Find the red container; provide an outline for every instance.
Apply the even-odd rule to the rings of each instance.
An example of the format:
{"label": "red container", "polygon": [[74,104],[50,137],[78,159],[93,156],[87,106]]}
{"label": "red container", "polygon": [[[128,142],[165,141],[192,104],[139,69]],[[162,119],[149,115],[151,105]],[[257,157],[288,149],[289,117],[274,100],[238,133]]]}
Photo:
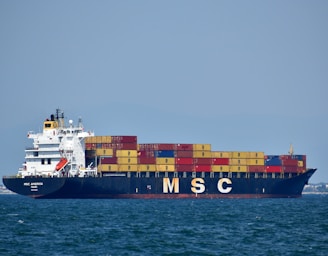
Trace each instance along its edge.
{"label": "red container", "polygon": [[196,165],[211,165],[212,163],[212,158],[193,158],[193,163]]}
{"label": "red container", "polygon": [[280,155],[280,159],[283,160],[288,160],[292,159],[292,156],[290,155]]}
{"label": "red container", "polygon": [[107,148],[110,149],[116,149],[116,146],[117,144],[108,143]]}
{"label": "red container", "polygon": [[306,155],[303,155],[303,167],[305,170],[307,165],[306,164]]}
{"label": "red container", "polygon": [[86,150],[90,150],[94,148],[92,148],[92,143],[85,143],[85,148]]}
{"label": "red container", "polygon": [[117,157],[101,157],[100,160],[99,164],[117,164]]}
{"label": "red container", "polygon": [[283,169],[284,173],[297,173],[298,171],[298,167],[296,166],[283,166]]}
{"label": "red container", "polygon": [[137,136],[111,136],[112,142],[113,143],[137,143]]}
{"label": "red container", "polygon": [[283,159],[282,161],[282,165],[285,166],[296,166],[297,168],[298,164],[298,160],[296,159]]}
{"label": "red container", "polygon": [[253,173],[262,173],[266,171],[266,166],[251,165],[249,166],[248,167],[248,172]]}
{"label": "red container", "polygon": [[158,144],[157,146],[158,150],[175,150],[176,146],[175,144]]}
{"label": "red container", "polygon": [[154,157],[138,157],[138,163],[141,164],[156,164],[156,158]]}
{"label": "red container", "polygon": [[176,158],[176,164],[179,165],[192,165],[193,163],[193,158]]}
{"label": "red container", "polygon": [[215,165],[229,165],[229,158],[213,158],[212,160],[212,164]]}
{"label": "red container", "polygon": [[158,144],[150,143],[152,144],[139,144],[139,149],[142,150],[150,151],[153,150],[158,150]]}
{"label": "red container", "polygon": [[143,150],[139,150],[137,153],[138,157],[147,157],[147,151]]}
{"label": "red container", "polygon": [[155,157],[154,151],[142,150],[143,151],[138,151],[138,156],[141,157]]}
{"label": "red container", "polygon": [[194,168],[195,171],[198,172],[210,172],[211,170],[211,165],[195,165]]}
{"label": "red container", "polygon": [[266,166],[266,172],[269,173],[280,173],[282,171],[282,167],[280,166]]}
{"label": "red container", "polygon": [[176,151],[176,157],[181,158],[185,157],[186,158],[192,158],[193,156],[193,151]]}
{"label": "red container", "polygon": [[181,172],[192,172],[194,167],[193,165],[176,165],[176,171]]}
{"label": "red container", "polygon": [[110,143],[109,145],[108,143],[108,148],[110,148],[116,150],[137,150],[137,143]]}
{"label": "red container", "polygon": [[176,150],[179,151],[193,151],[193,144],[176,144]]}

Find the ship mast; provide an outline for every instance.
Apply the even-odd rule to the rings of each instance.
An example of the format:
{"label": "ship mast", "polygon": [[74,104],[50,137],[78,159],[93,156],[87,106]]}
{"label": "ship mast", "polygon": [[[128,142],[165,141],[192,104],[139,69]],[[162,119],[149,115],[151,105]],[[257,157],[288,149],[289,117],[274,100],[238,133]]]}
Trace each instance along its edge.
{"label": "ship mast", "polygon": [[290,143],[289,153],[288,151],[289,155],[293,155],[294,153],[293,145],[291,144]]}

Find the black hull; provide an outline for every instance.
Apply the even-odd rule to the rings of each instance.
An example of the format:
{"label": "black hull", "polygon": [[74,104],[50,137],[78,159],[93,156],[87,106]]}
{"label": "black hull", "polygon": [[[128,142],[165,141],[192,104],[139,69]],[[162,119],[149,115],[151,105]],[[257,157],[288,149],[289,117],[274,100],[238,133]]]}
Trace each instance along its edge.
{"label": "black hull", "polygon": [[234,177],[230,178],[216,177],[195,178],[191,177],[168,178],[160,177],[128,177],[124,176],[92,177],[81,178],[75,177],[49,178],[35,177],[17,178],[3,177],[3,183],[8,189],[16,193],[34,198],[272,198],[295,197],[301,197],[304,186],[317,169],[308,169],[305,173],[288,178],[269,177],[261,178],[252,176],[240,178]]}

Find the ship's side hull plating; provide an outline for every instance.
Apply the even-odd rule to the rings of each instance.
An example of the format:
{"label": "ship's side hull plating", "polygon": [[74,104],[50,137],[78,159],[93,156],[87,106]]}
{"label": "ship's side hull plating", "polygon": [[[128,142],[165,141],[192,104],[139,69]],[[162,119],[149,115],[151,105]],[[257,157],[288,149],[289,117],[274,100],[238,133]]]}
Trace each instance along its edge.
{"label": "ship's side hull plating", "polygon": [[306,172],[289,178],[271,177],[246,177],[241,178],[233,177],[173,177],[135,177],[119,176],[97,177],[88,177],[82,178],[76,177],[46,178],[38,177],[14,178],[4,177],[3,182],[7,188],[19,194],[29,196],[35,198],[256,198],[279,197],[300,197],[304,186],[315,171],[317,169],[310,169]]}

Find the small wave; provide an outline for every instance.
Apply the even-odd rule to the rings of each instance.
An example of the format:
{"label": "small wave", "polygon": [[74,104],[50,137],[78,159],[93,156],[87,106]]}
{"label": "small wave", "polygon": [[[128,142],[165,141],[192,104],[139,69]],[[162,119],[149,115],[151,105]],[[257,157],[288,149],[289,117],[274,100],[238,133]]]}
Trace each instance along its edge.
{"label": "small wave", "polygon": [[7,214],[7,216],[18,216],[20,214],[14,213],[11,213]]}

